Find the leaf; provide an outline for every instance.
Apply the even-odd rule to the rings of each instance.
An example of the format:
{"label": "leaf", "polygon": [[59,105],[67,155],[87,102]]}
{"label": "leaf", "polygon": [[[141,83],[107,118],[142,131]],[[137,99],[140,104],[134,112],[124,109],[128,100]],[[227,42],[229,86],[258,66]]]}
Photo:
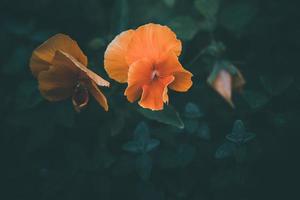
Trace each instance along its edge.
{"label": "leaf", "polygon": [[202,124],[201,122],[197,130],[196,135],[198,137],[201,139],[206,140],[210,140],[211,138],[210,129],[207,123],[206,122],[202,122]]}
{"label": "leaf", "polygon": [[134,132],[134,139],[131,141],[130,141],[123,145],[123,150],[133,153],[146,153],[151,151],[155,148],[160,144],[160,141],[156,139],[151,139],[148,125],[144,122],[140,122],[137,126]]}
{"label": "leaf", "polygon": [[152,161],[151,157],[147,154],[142,154],[138,156],[136,160],[136,168],[137,172],[141,179],[144,179],[142,180],[147,181],[150,177],[152,169]]}
{"label": "leaf", "polygon": [[246,27],[252,20],[255,17],[258,10],[256,4],[251,1],[240,1],[230,4],[223,9],[222,10],[219,16],[220,24],[228,30],[234,33],[238,36],[242,34],[246,29],[247,31]]}
{"label": "leaf", "polygon": [[144,122],[143,121],[139,123],[136,128],[134,132],[134,139],[137,141],[144,141],[149,139],[150,137],[150,133],[148,125]]}
{"label": "leaf", "polygon": [[122,146],[122,149],[128,152],[135,153],[142,153],[143,151],[143,145],[137,141],[130,141],[128,142]]}
{"label": "leaf", "polygon": [[190,102],[188,102],[185,107],[184,113],[184,117],[193,119],[196,118],[200,118],[204,116],[204,113],[200,110],[199,106],[194,103]]}
{"label": "leaf", "polygon": [[196,119],[186,119],[185,121],[184,119],[185,130],[190,134],[192,134],[196,132],[199,126],[199,121]]}
{"label": "leaf", "polygon": [[238,69],[233,65],[229,62],[224,60],[220,60],[222,61],[217,61],[214,66],[212,71],[207,79],[208,84],[216,91],[233,107],[234,107],[234,105],[231,98],[232,96],[232,91],[235,90],[241,91],[241,90],[245,83],[245,81],[242,75]]}
{"label": "leaf", "polygon": [[20,111],[23,110],[30,109],[36,106],[42,102],[43,100],[42,96],[41,96],[39,91],[37,85],[36,81],[26,81],[22,83],[21,83],[17,89],[16,94],[16,98],[15,96],[16,101],[15,104],[16,102],[15,108]]}
{"label": "leaf", "polygon": [[226,135],[226,139],[239,145],[244,144],[255,138],[255,134],[254,133],[246,132],[244,125],[244,123],[240,120],[236,120],[234,123],[232,133],[228,135]]}
{"label": "leaf", "polygon": [[260,79],[261,82],[264,87],[269,94],[275,96],[279,95],[289,88],[293,82],[294,80],[292,76],[290,75],[281,75],[277,76],[272,74],[273,75],[265,76],[261,76]]}
{"label": "leaf", "polygon": [[169,22],[169,25],[173,31],[177,33],[178,38],[185,40],[192,40],[199,30],[199,26],[197,22],[192,18],[189,16],[180,16],[176,17]]}
{"label": "leaf", "polygon": [[184,128],[184,124],[178,113],[171,105],[166,105],[168,106],[165,106],[164,110],[158,111],[152,111],[148,109],[138,108],[138,110],[137,111],[143,115],[145,117],[149,119],[157,121],[165,124],[174,126],[180,129],[182,129]]}
{"label": "leaf", "polygon": [[160,141],[156,139],[149,139],[145,146],[145,151],[146,153],[151,151],[155,149],[156,147],[160,145]]}
{"label": "leaf", "polygon": [[263,93],[258,91],[247,90],[242,93],[242,95],[243,97],[253,110],[254,109],[259,109],[266,105],[269,101],[269,97]]}
{"label": "leaf", "polygon": [[194,3],[194,4],[196,8],[200,14],[207,18],[211,18],[216,16],[218,12],[220,5],[220,0],[195,0]]}
{"label": "leaf", "polygon": [[171,8],[175,5],[176,1],[177,0],[163,0],[164,3],[170,8]]}
{"label": "leaf", "polygon": [[227,141],[225,141],[222,145],[218,147],[215,153],[215,158],[218,159],[224,159],[230,157],[234,155],[237,149],[237,145],[234,143]]}
{"label": "leaf", "polygon": [[223,42],[213,40],[205,49],[203,49],[202,53],[208,55],[215,57],[220,57],[220,55],[221,55],[226,51],[226,47]]}

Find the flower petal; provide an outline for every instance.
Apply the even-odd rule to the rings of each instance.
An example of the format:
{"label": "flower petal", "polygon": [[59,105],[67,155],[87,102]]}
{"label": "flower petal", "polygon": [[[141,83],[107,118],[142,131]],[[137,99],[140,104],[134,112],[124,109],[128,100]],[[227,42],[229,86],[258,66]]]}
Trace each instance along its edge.
{"label": "flower petal", "polygon": [[71,64],[70,65],[73,69],[78,71],[78,72],[82,75],[80,76],[84,78],[85,76],[94,81],[97,85],[102,86],[109,87],[109,82],[105,80],[95,73],[82,64],[78,61],[72,56],[65,52],[59,50],[59,51],[56,52],[56,57],[58,56],[63,58],[69,60]]}
{"label": "flower petal", "polygon": [[153,66],[151,61],[147,59],[141,59],[130,66],[128,74],[128,86],[125,91],[125,95],[130,102],[133,102],[139,98],[142,94],[142,89],[143,85],[148,84],[151,82],[151,77],[153,69]]}
{"label": "flower petal", "polygon": [[107,100],[103,93],[101,92],[97,86],[93,81],[89,81],[89,83],[87,85],[88,89],[92,95],[96,100],[104,109],[106,111],[108,111],[108,105]]}
{"label": "flower petal", "polygon": [[178,71],[173,74],[173,75],[175,78],[175,79],[169,86],[169,88],[178,92],[187,92],[185,91],[189,90],[193,83],[191,79],[191,77],[194,75],[188,71],[183,69],[182,71]]}
{"label": "flower petal", "polygon": [[104,65],[105,69],[109,76],[111,78],[121,83],[125,83],[127,81],[128,67],[129,67],[126,61],[125,56],[129,42],[130,42],[134,32],[134,30],[129,30],[123,32],[114,38],[107,48],[104,55]]}
{"label": "flower petal", "polygon": [[130,42],[128,46],[128,50],[126,56],[126,60],[129,65],[138,60],[142,58],[146,58],[157,61],[163,54],[170,52],[168,51],[174,52],[176,56],[179,56],[181,52],[181,42],[176,37],[175,33],[171,29],[166,26],[163,26],[158,24],[154,24],[150,23],[139,27],[134,33]]}
{"label": "flower petal", "polygon": [[72,40],[69,36],[62,34],[56,34],[38,47],[34,51],[30,60],[30,66],[32,73],[36,78],[41,71],[48,70],[51,64],[57,50],[60,50],[65,52],[72,56],[81,63],[86,66],[87,64],[87,58],[83,53],[79,47],[76,41]]}
{"label": "flower petal", "polygon": [[66,59],[58,54],[56,54],[52,66],[51,64],[49,70],[40,72],[38,76],[39,86],[40,91],[43,97],[44,96],[47,100],[52,101],[57,101],[65,99],[71,96],[73,93],[74,88],[78,79],[78,77],[76,71],[71,67],[73,63],[68,59]]}
{"label": "flower petal", "polygon": [[172,52],[164,55],[161,59],[156,65],[156,69],[158,70],[160,76],[163,77],[167,76],[172,75],[176,78],[175,79],[168,87],[172,89],[179,92],[184,92],[188,90],[192,85],[192,81],[191,79],[192,75],[193,74],[183,68],[179,61],[177,56],[173,53]]}
{"label": "flower petal", "polygon": [[167,77],[159,78],[152,81],[150,82],[152,83],[143,86],[143,91],[141,99],[138,104],[144,108],[147,108],[153,110],[162,110],[164,102],[168,100],[168,98],[166,96],[166,89],[170,83],[174,80],[174,77],[173,76],[169,76]]}

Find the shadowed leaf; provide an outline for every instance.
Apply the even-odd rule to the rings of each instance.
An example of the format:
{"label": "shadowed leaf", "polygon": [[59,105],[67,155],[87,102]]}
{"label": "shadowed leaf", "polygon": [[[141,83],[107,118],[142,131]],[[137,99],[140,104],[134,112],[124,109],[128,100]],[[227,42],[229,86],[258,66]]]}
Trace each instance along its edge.
{"label": "shadowed leaf", "polygon": [[164,110],[158,111],[152,111],[148,109],[138,108],[138,112],[140,113],[147,118],[153,120],[169,125],[175,126],[176,127],[182,129],[184,128],[184,125],[182,120],[179,115],[179,114],[172,106],[168,105],[164,107]]}

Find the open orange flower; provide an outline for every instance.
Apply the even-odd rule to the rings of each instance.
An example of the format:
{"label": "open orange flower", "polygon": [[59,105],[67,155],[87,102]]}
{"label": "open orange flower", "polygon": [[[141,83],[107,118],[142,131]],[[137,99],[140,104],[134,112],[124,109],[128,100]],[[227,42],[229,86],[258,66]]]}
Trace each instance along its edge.
{"label": "open orange flower", "polygon": [[30,67],[33,74],[39,81],[39,89],[42,95],[49,101],[59,101],[71,97],[74,106],[77,111],[79,111],[88,104],[89,96],[88,91],[93,95],[98,102],[107,112],[108,106],[106,98],[96,85],[109,87],[109,83],[105,80],[87,68],[87,58],[81,50],[76,42],[66,35],[62,34],[57,34],[49,39],[37,48],[34,51],[30,60]]}
{"label": "open orange flower", "polygon": [[192,83],[191,79],[192,75],[191,73],[183,68],[178,59],[181,52],[181,42],[176,37],[175,33],[165,26],[150,23],[139,27],[135,30],[131,30],[125,31],[118,35],[107,47],[104,58],[104,63],[105,69],[111,78],[121,83],[128,83],[128,86],[124,93],[129,101],[133,102],[139,99],[139,105],[144,108],[148,108],[152,110],[162,110],[164,103],[168,103],[168,88],[180,92],[185,92],[191,87]]}

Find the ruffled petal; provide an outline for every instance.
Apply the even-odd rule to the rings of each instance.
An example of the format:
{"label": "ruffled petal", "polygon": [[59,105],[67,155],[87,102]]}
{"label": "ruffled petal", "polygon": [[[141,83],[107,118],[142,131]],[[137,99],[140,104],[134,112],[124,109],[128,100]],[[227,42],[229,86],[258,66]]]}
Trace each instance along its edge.
{"label": "ruffled petal", "polygon": [[130,102],[134,102],[136,100],[140,97],[142,93],[142,89],[143,85],[149,84],[151,81],[153,69],[153,64],[150,60],[146,59],[141,59],[130,66],[128,74],[128,86],[125,91],[125,95]]}
{"label": "ruffled petal", "polygon": [[163,108],[164,102],[168,101],[167,93],[167,88],[170,83],[174,80],[174,76],[169,76],[167,77],[159,78],[154,80],[149,84],[143,86],[143,91],[141,99],[139,102],[139,105],[144,108],[147,108],[153,110],[162,110]]}
{"label": "ruffled petal", "polygon": [[188,71],[183,68],[179,61],[177,56],[174,53],[170,52],[172,53],[165,54],[160,61],[156,64],[156,68],[159,74],[159,76],[163,77],[167,76],[172,75],[176,78],[175,79],[169,86],[169,88],[179,92],[184,92],[188,90],[192,85],[192,82],[191,77],[194,75]]}
{"label": "ruffled petal", "polygon": [[108,105],[107,100],[105,96],[99,89],[96,84],[92,81],[90,81],[87,85],[88,89],[92,95],[96,100],[104,109],[106,111],[108,111]]}
{"label": "ruffled petal", "polygon": [[52,37],[46,41],[37,48],[34,51],[30,60],[30,67],[32,72],[35,77],[37,77],[40,72],[43,71],[48,70],[51,64],[57,50],[60,50],[67,53],[73,57],[85,66],[87,65],[87,58],[83,53],[79,47],[76,41],[72,40],[69,36],[62,34],[57,34]]}
{"label": "ruffled petal", "polygon": [[173,74],[173,75],[175,78],[175,79],[169,86],[169,88],[178,92],[184,92],[188,91],[191,87],[193,83],[191,79],[191,77],[194,75],[188,71],[183,69],[182,71],[178,71]]}
{"label": "ruffled petal", "polygon": [[121,83],[125,83],[127,81],[128,67],[129,67],[126,61],[125,56],[129,42],[130,42],[134,32],[134,30],[129,30],[123,32],[114,38],[107,48],[104,55],[104,65],[105,69],[109,76],[111,78]]}
{"label": "ruffled petal", "polygon": [[181,42],[176,37],[175,33],[171,29],[166,26],[163,26],[158,24],[154,24],[150,23],[139,27],[134,33],[130,42],[128,46],[128,50],[126,56],[126,60],[129,65],[143,58],[147,58],[155,61],[159,60],[160,56],[170,51],[175,53],[175,55],[179,56],[181,52]]}

